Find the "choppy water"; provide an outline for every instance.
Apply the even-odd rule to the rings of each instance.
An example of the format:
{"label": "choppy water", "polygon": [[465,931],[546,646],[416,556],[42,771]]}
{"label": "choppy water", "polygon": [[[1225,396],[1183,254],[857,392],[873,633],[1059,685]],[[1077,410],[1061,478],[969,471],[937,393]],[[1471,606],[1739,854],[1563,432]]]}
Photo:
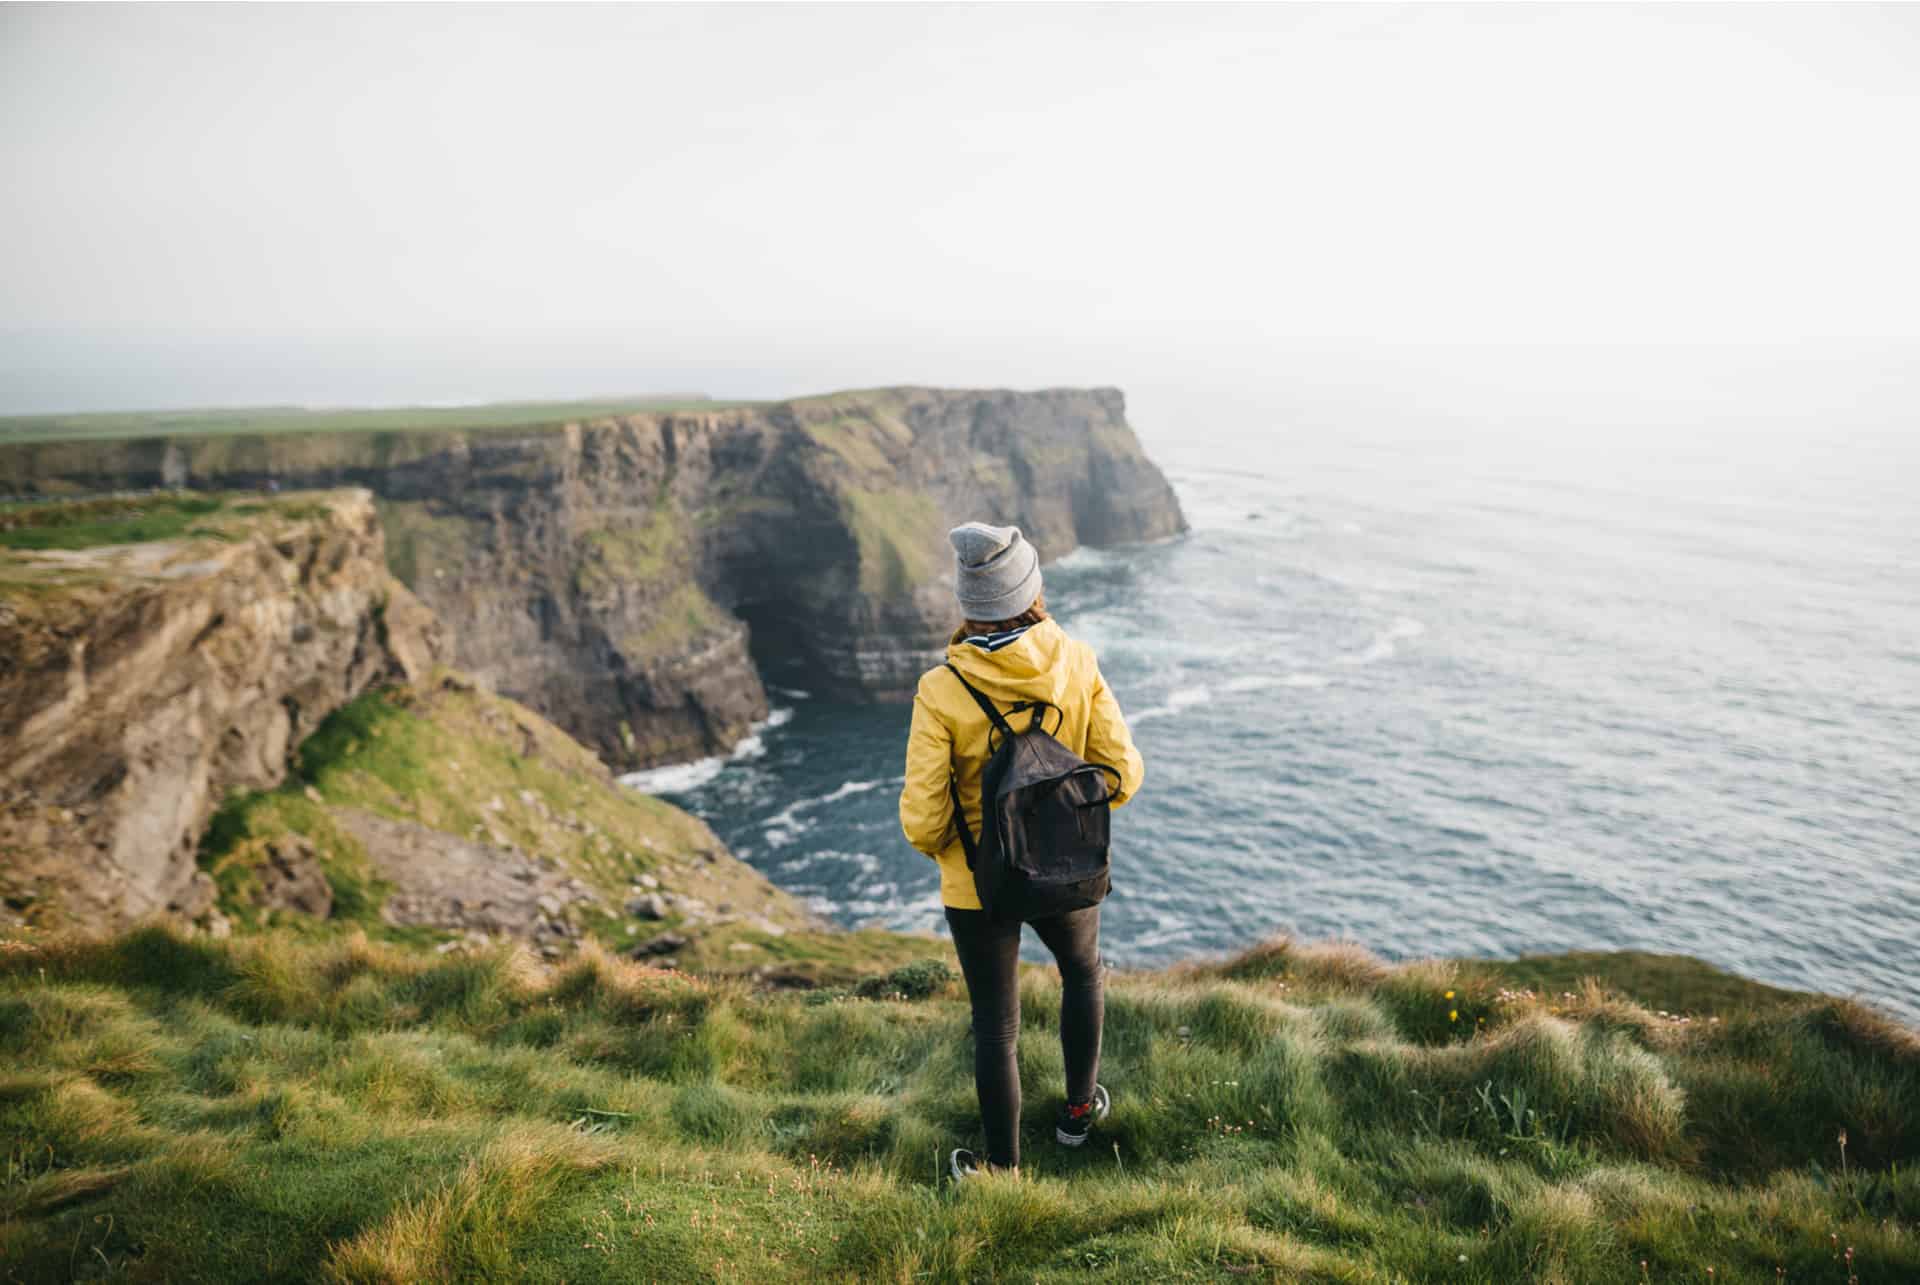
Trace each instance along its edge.
{"label": "choppy water", "polygon": [[[1145,792],[1116,816],[1115,892],[1105,915],[1107,954],[1130,966],[1237,948],[1276,931],[1355,939],[1390,957],[1630,948],[1693,954],[1772,982],[1863,996],[1920,1018],[1920,500],[1920,457],[1908,442],[1629,449],[1602,444],[1552,457],[1528,445],[1307,445],[1250,438],[1200,449],[1148,443],[1175,481],[1194,531],[1170,544],[1075,555],[1046,569],[1048,597],[1066,628],[1096,646],[1149,765]],[[924,929],[940,926],[935,867],[904,844],[894,819],[907,710],[831,705],[796,692],[778,694],[778,720],[730,761],[668,770],[651,784],[706,817],[741,856],[843,920]]]}

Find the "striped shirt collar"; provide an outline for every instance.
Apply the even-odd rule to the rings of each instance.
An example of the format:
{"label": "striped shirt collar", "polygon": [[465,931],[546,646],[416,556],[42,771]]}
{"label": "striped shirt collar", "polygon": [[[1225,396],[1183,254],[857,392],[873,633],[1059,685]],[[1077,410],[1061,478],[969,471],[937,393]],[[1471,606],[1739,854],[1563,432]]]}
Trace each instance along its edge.
{"label": "striped shirt collar", "polygon": [[997,651],[1017,641],[1034,626],[1026,625],[1015,629],[985,634],[979,634],[966,637],[962,641],[989,652]]}

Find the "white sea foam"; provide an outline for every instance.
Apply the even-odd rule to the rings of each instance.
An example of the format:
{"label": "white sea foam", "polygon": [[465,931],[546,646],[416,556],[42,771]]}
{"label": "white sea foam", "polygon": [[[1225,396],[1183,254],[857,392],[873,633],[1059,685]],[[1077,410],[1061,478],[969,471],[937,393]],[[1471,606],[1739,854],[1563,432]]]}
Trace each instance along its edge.
{"label": "white sea foam", "polygon": [[1405,617],[1398,617],[1386,629],[1379,632],[1366,648],[1359,652],[1337,657],[1337,663],[1348,665],[1364,665],[1391,658],[1396,654],[1398,641],[1419,636],[1426,632],[1426,626],[1421,622]]}
{"label": "white sea foam", "polygon": [[881,780],[847,781],[833,791],[810,802],[820,804],[831,803],[850,796],[879,788],[888,782]]}
{"label": "white sea foam", "polygon": [[1191,707],[1210,703],[1213,698],[1210,689],[1201,686],[1177,690],[1169,696],[1165,703],[1128,716],[1128,723],[1135,724],[1157,718],[1174,716]]}
{"label": "white sea foam", "polygon": [[860,876],[870,879],[877,877],[881,872],[884,864],[879,856],[862,851],[849,851],[833,849],[823,849],[815,855],[823,861],[829,861],[852,867]]}
{"label": "white sea foam", "polygon": [[1229,693],[1242,693],[1275,688],[1313,689],[1327,686],[1331,680],[1324,676],[1301,671],[1284,675],[1252,674],[1233,679],[1222,685],[1222,690]]}
{"label": "white sea foam", "polygon": [[1192,926],[1179,926],[1129,936],[1126,945],[1129,950],[1143,952],[1160,950],[1173,945],[1193,941],[1197,933]]}
{"label": "white sea foam", "polygon": [[811,699],[811,693],[805,690],[779,687],[772,687],[768,689],[791,700],[804,700]]}
{"label": "white sea foam", "polygon": [[618,778],[621,785],[649,794],[660,795],[682,794],[695,790],[709,783],[723,771],[728,761],[727,757],[714,756],[689,762],[628,773]]}
{"label": "white sea foam", "polygon": [[801,819],[800,813],[884,786],[888,781],[878,779],[866,781],[847,781],[827,794],[799,800],[762,821],[763,836],[771,846],[780,847],[791,843],[802,833],[812,828],[814,822]]}
{"label": "white sea foam", "polygon": [[780,727],[791,719],[793,712],[791,708],[772,709],[767,720],[751,725],[749,734],[734,745],[729,753],[625,774],[618,778],[619,784],[648,794],[668,795],[689,793],[710,783],[730,764],[754,760],[765,756],[766,746],[760,732]]}
{"label": "white sea foam", "polygon": [[910,898],[903,897],[901,887],[896,882],[888,881],[865,886],[859,894],[842,902],[836,908],[841,914],[859,924],[877,920],[880,926],[896,928],[923,926],[928,918],[941,914],[941,905],[937,888]]}
{"label": "white sea foam", "polygon": [[763,839],[772,847],[783,847],[792,842],[801,833],[811,827],[811,823],[802,821],[798,814],[809,804],[806,799],[791,804],[768,817],[761,823]]}
{"label": "white sea foam", "polygon": [[1095,548],[1087,545],[1082,545],[1050,565],[1066,570],[1087,569],[1111,566],[1123,563],[1126,557],[1124,553]]}
{"label": "white sea foam", "polygon": [[843,876],[848,885],[859,880],[871,880],[878,877],[884,863],[873,853],[850,853],[836,847],[823,847],[817,851],[788,859],[773,867],[785,876],[817,872],[824,866],[852,867],[852,876]]}

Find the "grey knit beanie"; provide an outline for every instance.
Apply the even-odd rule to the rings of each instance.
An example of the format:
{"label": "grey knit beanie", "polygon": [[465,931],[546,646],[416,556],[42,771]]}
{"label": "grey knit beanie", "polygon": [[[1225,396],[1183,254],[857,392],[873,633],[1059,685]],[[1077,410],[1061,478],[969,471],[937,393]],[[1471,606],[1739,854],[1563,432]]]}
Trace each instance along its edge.
{"label": "grey knit beanie", "polygon": [[956,552],[957,572],[956,594],[966,619],[980,622],[993,622],[1010,619],[1026,611],[1040,597],[1042,586],[1038,554],[1017,527],[970,522],[950,530],[949,539]]}

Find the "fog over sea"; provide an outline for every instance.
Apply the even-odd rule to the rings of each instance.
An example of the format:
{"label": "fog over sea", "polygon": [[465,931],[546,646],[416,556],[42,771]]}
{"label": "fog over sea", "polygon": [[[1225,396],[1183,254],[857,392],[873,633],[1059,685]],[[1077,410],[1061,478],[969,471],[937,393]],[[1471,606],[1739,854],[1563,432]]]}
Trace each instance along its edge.
{"label": "fog over sea", "polygon": [[[1831,444],[1816,437],[1544,446],[1527,440],[1316,441],[1303,432],[1190,443],[1144,438],[1177,487],[1193,531],[1163,545],[1076,553],[1046,568],[1047,598],[1066,629],[1095,646],[1147,760],[1146,789],[1115,817],[1115,891],[1105,910],[1105,953],[1124,968],[1237,949],[1275,932],[1355,940],[1390,958],[1626,948],[1692,954],[1768,982],[1865,997],[1914,1020],[1920,1016],[1920,444],[1895,434]],[[908,711],[902,706],[844,706],[781,688],[774,720],[730,759],[670,768],[632,778],[703,815],[740,856],[844,923],[941,930],[936,869],[901,839],[895,813]]]}

